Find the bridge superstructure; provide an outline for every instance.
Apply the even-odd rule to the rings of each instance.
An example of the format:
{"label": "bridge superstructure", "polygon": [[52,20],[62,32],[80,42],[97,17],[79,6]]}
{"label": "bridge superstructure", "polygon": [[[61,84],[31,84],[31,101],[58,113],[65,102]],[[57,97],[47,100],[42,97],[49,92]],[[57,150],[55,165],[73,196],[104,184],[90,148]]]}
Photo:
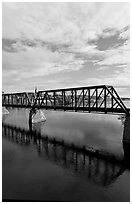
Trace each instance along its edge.
{"label": "bridge superstructure", "polygon": [[6,106],[26,108],[35,106],[33,107],[39,108],[52,109],[56,110],[58,109],[66,111],[68,110],[71,111],[79,111],[92,112],[113,113],[124,113],[129,116],[129,109],[125,106],[120,97],[113,86],[103,85],[99,85],[101,86],[94,86],[80,87],[72,88],[60,89],[50,90],[38,91],[37,94],[32,92],[12,93],[5,94],[4,92],[2,95],[2,106]]}

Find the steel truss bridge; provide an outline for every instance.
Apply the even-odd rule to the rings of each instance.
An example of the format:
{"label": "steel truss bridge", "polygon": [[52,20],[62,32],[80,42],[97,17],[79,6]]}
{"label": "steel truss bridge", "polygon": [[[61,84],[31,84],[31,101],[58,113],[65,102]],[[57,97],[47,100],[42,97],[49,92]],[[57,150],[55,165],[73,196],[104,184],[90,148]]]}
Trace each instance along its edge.
{"label": "steel truss bridge", "polygon": [[107,187],[108,186],[115,182],[116,179],[122,174],[123,174],[126,169],[130,169],[126,165],[124,160],[120,160],[115,157],[112,155],[107,154],[88,149],[87,151],[83,148],[75,146],[76,145],[66,143],[62,140],[63,141],[56,140],[56,138],[51,138],[46,135],[42,135],[38,132],[34,131],[30,131],[6,124],[2,124],[2,137],[18,145],[25,146],[27,149],[29,145],[30,146],[34,147],[42,159],[47,159],[51,162],[55,163],[57,165],[63,167],[61,168],[66,168],[76,173],[94,183],[98,184],[98,185]]}
{"label": "steel truss bridge", "polygon": [[130,111],[124,104],[116,91],[113,86],[101,85],[99,86],[92,86],[84,87],[72,88],[62,89],[50,90],[38,91],[37,94],[30,92],[16,93],[2,94],[2,106],[20,107],[23,108],[33,107],[58,110],[56,109],[58,109],[66,111],[66,110],[73,111],[81,111],[92,112],[113,113],[124,113],[129,116],[129,111]]}

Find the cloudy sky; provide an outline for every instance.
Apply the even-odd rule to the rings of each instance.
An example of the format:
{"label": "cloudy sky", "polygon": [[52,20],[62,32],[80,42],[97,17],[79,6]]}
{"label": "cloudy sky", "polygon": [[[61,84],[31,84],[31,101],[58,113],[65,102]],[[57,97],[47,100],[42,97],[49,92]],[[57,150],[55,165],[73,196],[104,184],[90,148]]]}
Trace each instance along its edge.
{"label": "cloudy sky", "polygon": [[129,96],[129,85],[130,81],[129,76],[130,63],[129,54],[129,3],[46,3],[22,3],[3,3],[2,26],[2,36],[3,40],[2,47],[2,90],[6,92],[10,92],[33,91],[35,86],[40,90],[53,89],[58,88],[71,87],[106,84],[112,85],[118,89],[120,96]]}

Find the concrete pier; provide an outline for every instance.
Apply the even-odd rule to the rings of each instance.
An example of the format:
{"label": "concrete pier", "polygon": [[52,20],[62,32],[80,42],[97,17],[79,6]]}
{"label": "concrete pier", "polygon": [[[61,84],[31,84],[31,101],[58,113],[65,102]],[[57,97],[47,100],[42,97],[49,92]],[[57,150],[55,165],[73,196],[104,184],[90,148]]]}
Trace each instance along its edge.
{"label": "concrete pier", "polygon": [[9,113],[9,111],[4,107],[2,107],[2,115],[10,114]]}
{"label": "concrete pier", "polygon": [[124,126],[123,139],[123,143],[127,143],[130,144],[130,114],[128,117],[127,115],[125,121]]}
{"label": "concrete pier", "polygon": [[125,122],[124,125],[123,140],[123,146],[125,159],[127,166],[130,166],[130,116],[126,116]]}
{"label": "concrete pier", "polygon": [[43,111],[41,109],[33,108],[35,109],[31,109],[29,113],[29,123],[37,123],[46,121],[46,118]]}

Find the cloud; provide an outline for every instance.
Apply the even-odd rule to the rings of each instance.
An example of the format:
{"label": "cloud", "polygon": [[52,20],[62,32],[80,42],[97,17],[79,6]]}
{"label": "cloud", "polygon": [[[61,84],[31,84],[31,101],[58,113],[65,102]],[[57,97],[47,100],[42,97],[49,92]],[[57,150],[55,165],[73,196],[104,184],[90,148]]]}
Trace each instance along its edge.
{"label": "cloud", "polygon": [[76,70],[80,69],[80,67],[84,62],[83,60],[79,59],[74,60],[74,55],[67,53],[63,53],[53,52],[50,50],[44,47],[40,47],[34,48],[30,47],[26,52],[24,51],[20,51],[15,53],[5,52],[3,50],[3,64],[4,72],[5,74],[5,70],[9,71],[9,66],[11,71],[15,69],[17,73],[18,71],[18,78],[29,78],[32,72],[32,76],[43,76],[66,70],[73,71],[71,70]]}
{"label": "cloud", "polygon": [[[88,61],[92,63],[93,73],[95,69],[99,70],[105,68],[111,69],[111,65],[114,65],[115,69],[120,66],[121,70],[118,74],[118,78],[121,77],[125,84],[129,76],[129,72],[125,75],[124,73],[129,66],[129,3],[35,3],[3,3],[2,25],[3,27],[2,31],[3,39],[3,53],[2,57],[3,61],[3,83],[7,88],[9,77],[12,82],[14,88],[16,81],[22,82],[25,79],[29,79],[31,84],[33,83],[31,76],[37,79],[42,76],[49,76],[60,72],[69,73],[73,71],[77,72],[80,70],[88,69],[90,68],[85,66]],[[96,77],[95,83],[99,80]],[[35,82],[40,84],[39,80]],[[110,77],[106,77],[107,80]],[[41,83],[43,83],[42,78]]]}
{"label": "cloud", "polygon": [[129,19],[129,3],[3,3],[3,25],[7,25],[3,27],[3,36],[6,38],[22,38],[24,37],[30,39],[40,39],[46,41],[63,42],[70,42],[73,44],[77,44],[89,39],[97,38],[100,33],[101,35],[104,29],[113,29],[120,30],[128,25]]}
{"label": "cloud", "polygon": [[104,60],[102,60],[94,63],[97,65],[103,66],[114,65],[129,65],[130,61],[129,56],[129,47],[128,45],[124,45],[117,48],[118,49],[113,49],[107,50],[104,54]]}

